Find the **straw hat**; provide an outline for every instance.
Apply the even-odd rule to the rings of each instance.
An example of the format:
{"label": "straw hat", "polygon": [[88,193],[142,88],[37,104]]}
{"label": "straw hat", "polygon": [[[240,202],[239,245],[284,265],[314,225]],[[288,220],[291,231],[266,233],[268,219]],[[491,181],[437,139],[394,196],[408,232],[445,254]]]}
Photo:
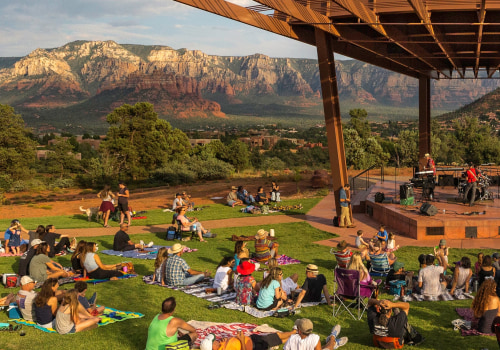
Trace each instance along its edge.
{"label": "straw hat", "polygon": [[175,243],[172,247],[168,248],[168,254],[176,254],[183,250],[185,247],[186,246],[179,244],[181,243]]}
{"label": "straw hat", "polygon": [[231,190],[237,190],[237,187],[235,186],[231,186]]}
{"label": "straw hat", "polygon": [[256,239],[261,239],[265,238],[268,234],[268,231],[263,230],[265,229],[260,229],[255,236]]}

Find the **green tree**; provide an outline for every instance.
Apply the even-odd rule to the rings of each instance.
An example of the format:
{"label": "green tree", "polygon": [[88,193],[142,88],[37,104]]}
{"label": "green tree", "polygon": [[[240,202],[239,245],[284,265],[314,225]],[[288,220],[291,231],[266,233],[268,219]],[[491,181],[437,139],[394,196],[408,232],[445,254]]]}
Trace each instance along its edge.
{"label": "green tree", "polygon": [[418,135],[417,131],[413,130],[404,130],[399,133],[397,142],[396,143],[397,158],[398,160],[396,164],[406,166],[415,166],[418,162]]}
{"label": "green tree", "polygon": [[28,137],[29,130],[25,128],[23,120],[21,116],[15,113],[13,108],[7,105],[0,104],[0,122],[2,126],[0,133],[0,173],[5,176],[15,180],[30,177],[32,174],[30,168],[35,164],[35,158],[36,142]]}
{"label": "green tree", "polygon": [[350,120],[349,123],[349,127],[350,127],[357,131],[358,135],[363,139],[366,139],[371,136],[371,129],[367,119],[368,117],[366,110],[362,109],[353,109],[349,111]]}
{"label": "green tree", "polygon": [[265,157],[262,162],[261,165],[261,169],[264,170],[266,178],[268,176],[268,172],[271,171],[280,171],[284,169],[285,168],[285,164],[280,158],[274,157],[268,158],[270,157]]}
{"label": "green tree", "polygon": [[141,102],[133,106],[126,104],[116,109],[107,116],[107,121],[110,125],[107,135],[107,139],[102,143],[100,148],[102,155],[105,175],[120,176],[129,176],[134,179],[147,177],[152,170],[163,167],[171,161],[176,160],[183,160],[187,157],[190,146],[187,136],[178,129],[173,129],[169,123],[164,120],[159,119],[152,104]]}
{"label": "green tree", "polygon": [[62,178],[66,174],[80,170],[80,164],[79,160],[75,158],[74,147],[71,143],[69,139],[65,139],[58,137],[53,145],[51,145],[49,149],[52,151],[48,153],[46,170],[51,173],[58,174]]}
{"label": "green tree", "polygon": [[248,146],[244,143],[238,140],[233,140],[227,147],[227,162],[232,165],[238,172],[245,169],[249,167],[250,161],[249,151]]}

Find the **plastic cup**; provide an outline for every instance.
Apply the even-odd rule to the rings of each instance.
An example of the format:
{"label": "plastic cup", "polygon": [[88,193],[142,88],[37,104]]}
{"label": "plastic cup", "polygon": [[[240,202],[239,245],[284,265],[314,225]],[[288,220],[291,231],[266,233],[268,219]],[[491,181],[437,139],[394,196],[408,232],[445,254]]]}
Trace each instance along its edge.
{"label": "plastic cup", "polygon": [[270,229],[270,231],[269,232],[271,237],[274,237],[275,236],[275,232],[274,229]]}
{"label": "plastic cup", "polygon": [[223,288],[219,287],[217,289],[217,295],[221,296],[220,295],[222,294],[222,289]]}

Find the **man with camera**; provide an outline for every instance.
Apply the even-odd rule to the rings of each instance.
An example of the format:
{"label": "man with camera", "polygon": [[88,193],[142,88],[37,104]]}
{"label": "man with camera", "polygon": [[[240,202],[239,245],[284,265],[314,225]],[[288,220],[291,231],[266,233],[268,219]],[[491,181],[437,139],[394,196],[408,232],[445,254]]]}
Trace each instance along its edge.
{"label": "man with camera", "polygon": [[405,345],[417,345],[425,339],[408,323],[408,313],[410,308],[410,304],[406,302],[392,302],[389,300],[370,299],[368,303],[369,306],[367,315],[370,332],[373,336],[373,342],[375,347],[389,349],[387,348],[399,349]]}

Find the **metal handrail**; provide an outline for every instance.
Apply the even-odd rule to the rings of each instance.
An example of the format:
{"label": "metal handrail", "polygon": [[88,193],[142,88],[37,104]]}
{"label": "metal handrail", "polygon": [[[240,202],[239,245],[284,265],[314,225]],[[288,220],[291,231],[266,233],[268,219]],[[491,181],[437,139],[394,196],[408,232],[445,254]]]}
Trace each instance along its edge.
{"label": "metal handrail", "polygon": [[[365,183],[366,181],[365,189],[369,189],[369,181],[370,177],[369,175],[370,171],[378,167],[377,165],[373,165],[354,176],[352,177],[350,183],[351,181],[351,190],[353,194],[356,192],[355,183],[355,179],[359,178],[360,176],[365,175]],[[384,182],[384,165],[380,166],[380,182]]]}

